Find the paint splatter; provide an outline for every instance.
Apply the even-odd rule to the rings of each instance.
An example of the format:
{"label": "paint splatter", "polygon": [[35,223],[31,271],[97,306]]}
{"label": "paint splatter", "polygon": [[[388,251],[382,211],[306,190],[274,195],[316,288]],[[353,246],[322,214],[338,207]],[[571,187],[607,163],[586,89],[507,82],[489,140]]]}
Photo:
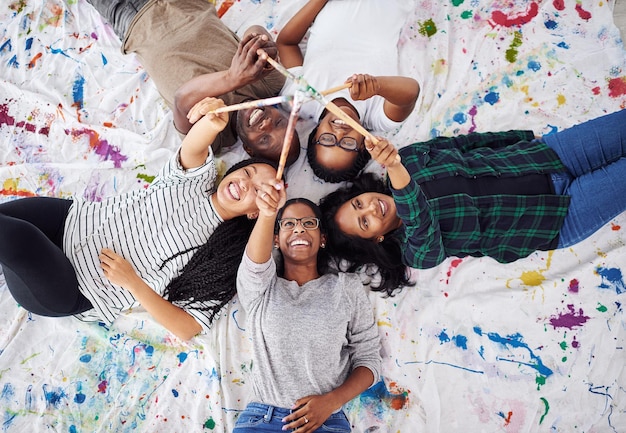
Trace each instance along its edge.
{"label": "paint splatter", "polygon": [[500,94],[494,91],[489,91],[491,92],[488,92],[484,99],[488,104],[493,105],[497,103],[500,99]]}
{"label": "paint splatter", "polygon": [[548,414],[550,407],[549,402],[544,398],[542,397],[539,399],[543,402],[544,406],[544,412],[540,418],[539,422],[540,426],[543,422],[546,415]]}
{"label": "paint splatter", "polygon": [[586,316],[581,308],[576,312],[573,304],[568,304],[567,307],[567,312],[563,312],[557,315],[550,318],[550,323],[554,329],[559,328],[566,328],[571,329],[575,327],[580,327],[586,323],[590,318],[589,316]]}
{"label": "paint splatter", "polygon": [[70,131],[66,130],[66,134],[71,135],[74,139],[86,135],[89,139],[89,145],[96,155],[100,156],[103,161],[112,161],[115,167],[117,168],[121,167],[122,163],[128,159],[128,157],[122,154],[118,147],[112,145],[105,139],[100,139],[99,134],[91,129],[83,128],[85,129],[74,130]]}
{"label": "paint splatter", "polygon": [[626,286],[624,282],[621,270],[617,268],[606,268],[598,266],[595,271],[602,279],[601,283],[598,287],[602,289],[606,289],[613,290],[618,294],[624,293],[626,290]]}
{"label": "paint splatter", "polygon": [[626,77],[617,77],[619,78],[614,78],[610,80],[608,84],[609,92],[609,96],[614,98],[619,97],[626,94]]}
{"label": "paint splatter", "polygon": [[580,18],[587,21],[592,17],[591,13],[583,9],[581,4],[577,2],[575,9],[577,12]]}
{"label": "paint splatter", "polygon": [[492,19],[495,24],[504,26],[506,27],[521,26],[529,22],[537,16],[539,8],[537,2],[532,2],[528,10],[523,14],[513,17],[509,17],[504,13],[500,11],[492,11]]}
{"label": "paint splatter", "polygon": [[518,53],[518,49],[522,44],[522,36],[520,31],[514,33],[514,37],[509,47],[505,53],[505,57],[510,63],[514,63],[517,59]]}
{"label": "paint splatter", "polygon": [[396,384],[394,382],[390,383],[390,389],[387,388],[383,380],[378,383],[367,390],[360,395],[359,400],[364,403],[373,402],[378,405],[382,402],[386,406],[394,410],[401,410],[407,407],[409,401],[408,394],[409,396],[409,391],[398,389]]}
{"label": "paint splatter", "polygon": [[431,37],[435,34],[437,33],[437,29],[436,25],[432,19],[429,19],[420,24],[418,31],[421,35],[426,36],[430,38]]}
{"label": "paint splatter", "polygon": [[72,88],[73,103],[72,106],[78,109],[82,109],[84,104],[83,97],[84,99],[84,89],[85,79],[82,75],[78,75],[75,79]]}
{"label": "paint splatter", "polygon": [[203,428],[212,430],[216,427],[216,423],[212,417],[208,419],[207,419],[203,425]]}
{"label": "paint splatter", "polygon": [[578,293],[579,291],[579,282],[577,279],[573,279],[569,282],[568,291],[571,293]]}

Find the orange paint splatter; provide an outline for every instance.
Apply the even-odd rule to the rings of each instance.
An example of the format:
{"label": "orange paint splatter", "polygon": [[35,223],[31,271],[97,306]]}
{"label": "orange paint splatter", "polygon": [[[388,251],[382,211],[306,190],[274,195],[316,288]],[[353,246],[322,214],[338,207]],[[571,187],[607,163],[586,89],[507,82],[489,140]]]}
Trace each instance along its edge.
{"label": "orange paint splatter", "polygon": [[616,231],[617,231],[621,230],[621,226],[613,223],[611,223],[611,230]]}
{"label": "orange paint splatter", "polygon": [[31,60],[28,65],[28,68],[31,69],[35,67],[36,65],[37,60],[42,57],[42,53],[40,52],[41,53],[37,53]]}
{"label": "orange paint splatter", "polygon": [[217,11],[218,18],[222,18],[223,15],[233,6],[234,2],[234,0],[224,0]]}

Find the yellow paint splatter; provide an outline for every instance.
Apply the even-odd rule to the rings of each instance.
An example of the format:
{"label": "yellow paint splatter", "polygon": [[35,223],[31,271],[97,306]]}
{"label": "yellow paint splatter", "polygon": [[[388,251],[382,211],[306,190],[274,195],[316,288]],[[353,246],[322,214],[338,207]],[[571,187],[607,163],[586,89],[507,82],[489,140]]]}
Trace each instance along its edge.
{"label": "yellow paint splatter", "polygon": [[566,101],[566,97],[562,94],[558,94],[560,95],[557,95],[557,101],[559,106],[560,106],[564,105]]}
{"label": "yellow paint splatter", "polygon": [[445,59],[439,59],[434,62],[432,66],[433,74],[436,75],[440,75],[446,73],[448,68],[447,69],[447,64]]}
{"label": "yellow paint splatter", "polygon": [[530,286],[539,286],[546,279],[540,272],[536,271],[527,271],[523,272],[520,278],[525,285]]}

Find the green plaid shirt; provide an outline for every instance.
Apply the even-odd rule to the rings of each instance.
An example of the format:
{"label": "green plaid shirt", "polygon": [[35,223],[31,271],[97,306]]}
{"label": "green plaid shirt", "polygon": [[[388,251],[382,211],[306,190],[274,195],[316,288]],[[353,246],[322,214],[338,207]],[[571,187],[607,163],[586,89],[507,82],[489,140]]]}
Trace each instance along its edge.
{"label": "green plaid shirt", "polygon": [[537,250],[547,250],[555,248],[558,241],[558,234],[569,206],[569,196],[549,194],[529,195],[499,195],[470,196],[466,194],[454,194],[428,199],[419,187],[419,183],[455,176],[470,178],[493,176],[496,183],[498,177],[513,177],[535,174],[561,172],[566,170],[554,151],[540,141],[534,141],[533,131],[511,131],[495,133],[477,133],[449,138],[443,137],[401,148],[399,153],[413,180],[402,190],[392,190],[398,214],[404,223],[403,240],[403,260],[407,266],[424,269],[436,266],[449,256],[489,256],[504,264],[526,256]]}

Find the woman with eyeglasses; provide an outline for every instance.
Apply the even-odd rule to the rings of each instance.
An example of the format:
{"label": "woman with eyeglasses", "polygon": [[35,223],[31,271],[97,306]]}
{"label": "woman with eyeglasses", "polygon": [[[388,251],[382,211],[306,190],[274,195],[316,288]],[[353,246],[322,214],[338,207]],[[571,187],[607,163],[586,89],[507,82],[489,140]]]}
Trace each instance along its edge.
{"label": "woman with eyeglasses", "polygon": [[[325,249],[326,237],[319,208],[307,199],[300,198],[287,201],[283,183],[264,185],[258,197],[259,216],[251,235],[238,272],[237,293],[246,315],[246,329],[251,338],[254,368],[252,372],[253,395],[245,410],[238,417],[233,433],[298,431],[303,433],[318,432],[351,432],[350,424],[341,409],[344,404],[377,382],[380,376],[380,341],[371,305],[359,277],[355,274],[331,272]],[[281,259],[274,260],[272,253],[272,244]]]}
{"label": "woman with eyeglasses", "polygon": [[398,150],[384,138],[377,144],[366,142],[374,159],[386,167],[389,186],[371,175],[363,175],[351,185],[329,194],[320,202],[329,232],[329,245],[334,255],[347,260],[355,267],[372,263],[380,270],[383,282],[379,288],[389,293],[400,286],[406,275],[405,266],[422,269],[435,267],[449,257],[488,256],[503,264],[528,256],[535,251],[569,247],[587,238],[626,209],[626,109],[538,138],[530,131],[514,131],[490,133],[475,133],[453,137],[439,137],[425,143],[415,143]]}
{"label": "woman with eyeglasses", "polygon": [[[39,197],[20,199],[0,204],[0,262],[9,291],[21,306],[35,314],[57,317],[74,315],[81,320],[111,324],[122,312],[141,304],[157,322],[185,341],[207,328],[235,291],[236,271],[245,246],[257,214],[256,191],[263,183],[276,177],[275,165],[259,159],[248,159],[232,167],[218,185],[216,165],[210,145],[227,123],[228,115],[204,115],[189,131],[179,149],[148,187],[97,202],[88,201],[80,198],[66,199]],[[225,106],[222,100],[204,100],[201,109]]]}
{"label": "woman with eyeglasses", "polygon": [[[398,75],[398,40],[410,7],[409,3],[402,0],[381,1],[377,0],[345,0],[339,1],[309,0],[280,31],[276,41],[281,63],[297,76],[303,76],[311,86],[318,90],[332,88],[344,82],[351,84],[349,89],[332,94],[332,101],[348,115],[369,130],[380,131],[390,131],[398,127],[413,110],[420,91],[419,83],[413,78]],[[307,102],[301,108],[299,117],[315,119],[319,125],[310,133],[307,151],[307,158],[316,176],[328,182],[340,182],[353,179],[364,167],[371,157],[363,145],[363,136],[317,102]],[[296,83],[288,81],[280,93],[293,94],[298,88]],[[306,53],[301,52],[300,43],[308,33]]]}

